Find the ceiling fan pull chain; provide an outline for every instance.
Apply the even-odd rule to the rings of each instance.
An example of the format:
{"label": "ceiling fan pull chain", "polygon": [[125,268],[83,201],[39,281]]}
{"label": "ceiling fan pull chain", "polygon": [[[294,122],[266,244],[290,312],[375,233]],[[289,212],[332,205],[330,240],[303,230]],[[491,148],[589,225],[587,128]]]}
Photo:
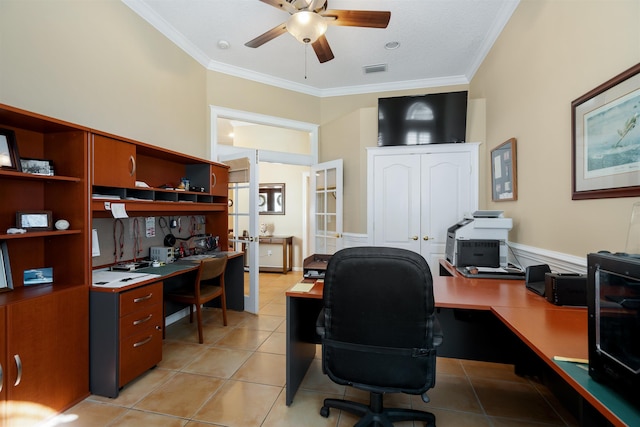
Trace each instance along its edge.
{"label": "ceiling fan pull chain", "polygon": [[304,75],[305,81],[307,78],[307,60],[308,44],[305,44],[305,48],[304,63],[304,68],[305,70]]}

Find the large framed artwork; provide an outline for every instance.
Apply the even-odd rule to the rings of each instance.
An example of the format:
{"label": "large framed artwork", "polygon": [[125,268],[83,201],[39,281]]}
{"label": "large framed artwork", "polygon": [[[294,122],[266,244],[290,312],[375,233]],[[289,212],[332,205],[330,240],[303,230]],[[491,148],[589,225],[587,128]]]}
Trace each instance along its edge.
{"label": "large framed artwork", "polygon": [[572,199],[587,199],[640,196],[640,64],[637,64],[572,102]]}

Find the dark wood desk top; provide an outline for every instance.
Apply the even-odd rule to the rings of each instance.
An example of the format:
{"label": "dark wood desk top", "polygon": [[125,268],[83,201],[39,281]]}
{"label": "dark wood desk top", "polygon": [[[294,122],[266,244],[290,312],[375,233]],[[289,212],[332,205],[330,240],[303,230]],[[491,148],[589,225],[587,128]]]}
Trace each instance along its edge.
{"label": "dark wood desk top", "polygon": [[434,296],[436,307],[449,308],[459,308],[481,310],[490,310],[494,306],[519,307],[548,307],[552,305],[543,298],[525,289],[524,281],[492,279],[468,279],[461,276],[433,276],[433,283]]}
{"label": "dark wood desk top", "polygon": [[543,306],[533,307],[492,307],[492,311],[523,341],[550,365],[555,365],[554,356],[588,360],[587,323],[587,310],[583,308],[558,307],[548,303],[548,307]]}
{"label": "dark wood desk top", "polygon": [[286,296],[289,297],[305,298],[314,299],[323,299],[323,292],[324,280],[304,279],[299,282],[308,283],[314,282],[314,286],[307,292],[295,291],[291,290],[291,289],[286,292]]}
{"label": "dark wood desk top", "polygon": [[[543,298],[527,290],[522,281],[491,279],[468,279],[461,276],[433,276],[433,282],[434,296],[436,307],[449,308],[458,308],[480,310],[491,310],[494,306],[517,307],[543,307],[550,308],[555,307]],[[322,298],[323,282],[317,282],[309,292],[286,291],[286,295],[301,298]]]}

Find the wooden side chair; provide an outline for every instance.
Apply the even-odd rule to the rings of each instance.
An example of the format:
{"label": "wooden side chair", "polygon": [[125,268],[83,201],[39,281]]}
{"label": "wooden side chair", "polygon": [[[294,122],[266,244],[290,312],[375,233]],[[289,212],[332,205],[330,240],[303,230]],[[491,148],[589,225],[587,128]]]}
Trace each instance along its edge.
{"label": "wooden side chair", "polygon": [[195,304],[199,339],[199,344],[203,343],[203,335],[201,305],[219,297],[222,310],[224,326],[227,326],[226,301],[224,278],[224,274],[227,262],[227,256],[222,257],[210,258],[201,260],[194,286],[185,287],[170,291],[164,295],[165,301],[172,301],[185,304],[189,304],[190,314],[190,322],[193,323],[193,308]]}

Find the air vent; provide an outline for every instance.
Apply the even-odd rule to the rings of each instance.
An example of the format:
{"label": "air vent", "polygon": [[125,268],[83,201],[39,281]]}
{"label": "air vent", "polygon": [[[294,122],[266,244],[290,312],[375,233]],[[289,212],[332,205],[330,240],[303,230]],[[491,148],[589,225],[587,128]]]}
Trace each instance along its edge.
{"label": "air vent", "polygon": [[367,74],[381,72],[386,72],[387,70],[387,64],[376,64],[378,65],[374,65],[364,66],[363,69],[364,73]]}

